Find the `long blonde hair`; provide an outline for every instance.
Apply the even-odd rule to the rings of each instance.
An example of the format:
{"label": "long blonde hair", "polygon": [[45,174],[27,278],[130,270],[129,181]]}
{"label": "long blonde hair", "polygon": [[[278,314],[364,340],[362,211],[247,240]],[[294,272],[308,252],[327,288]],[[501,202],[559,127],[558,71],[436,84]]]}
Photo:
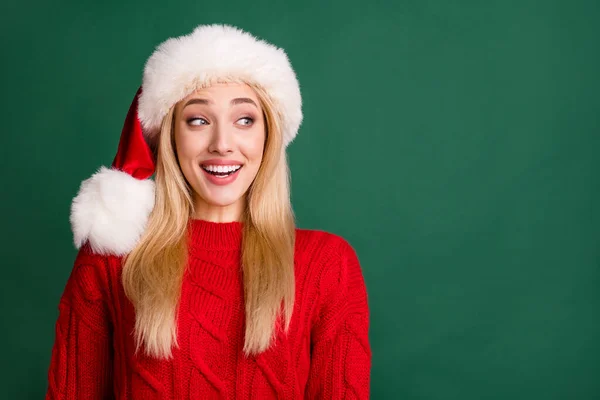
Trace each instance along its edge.
{"label": "long blonde hair", "polygon": [[[289,170],[280,127],[280,116],[275,114],[272,102],[261,87],[248,83],[256,92],[263,108],[266,128],[266,141],[262,162],[255,179],[246,194],[246,208],[242,216],[243,234],[241,252],[246,322],[244,352],[248,355],[257,355],[270,347],[280,326],[279,319],[284,317],[284,331],[288,331],[292,315],[295,297],[294,262],[295,224],[290,198]],[[134,332],[137,352],[143,346],[147,355],[159,358],[170,358],[172,346],[178,347],[176,322],[183,275],[187,260],[187,226],[193,211],[191,190],[182,173],[176,157],[174,139],[174,105],[164,119],[156,149],[157,156],[155,205],[150,215],[145,232],[137,245],[124,259],[122,279],[125,293],[134,306],[136,316]]]}

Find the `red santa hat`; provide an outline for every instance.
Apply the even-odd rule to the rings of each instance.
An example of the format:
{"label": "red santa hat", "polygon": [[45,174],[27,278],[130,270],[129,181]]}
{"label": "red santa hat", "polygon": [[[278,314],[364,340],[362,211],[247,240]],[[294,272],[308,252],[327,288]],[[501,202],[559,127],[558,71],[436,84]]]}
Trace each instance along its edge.
{"label": "red santa hat", "polygon": [[199,26],[190,34],[167,40],[158,46],[145,65],[142,83],[133,100],[125,121],[116,155],[111,168],[101,167],[99,171],[83,182],[72,204],[70,217],[75,244],[78,248],[88,241],[94,252],[102,254],[125,255],[134,248],[145,229],[148,217],[154,205],[154,182],[150,179],[155,169],[155,160],[151,148],[155,146],[163,118],[174,105],[197,89],[223,80],[256,84],[265,90],[273,104],[282,129],[284,147],[295,138],[303,118],[300,88],[294,71],[284,50],[235,27],[215,24]]}

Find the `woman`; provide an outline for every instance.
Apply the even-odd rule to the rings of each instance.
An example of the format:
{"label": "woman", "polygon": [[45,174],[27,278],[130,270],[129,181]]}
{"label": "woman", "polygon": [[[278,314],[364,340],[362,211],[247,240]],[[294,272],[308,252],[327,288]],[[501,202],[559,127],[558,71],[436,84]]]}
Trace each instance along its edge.
{"label": "woman", "polygon": [[163,42],[145,65],[142,85],[130,107],[112,169],[104,168],[83,183],[72,205],[71,222],[79,252],[60,302],[46,399],[167,399],[224,398],[228,399],[369,398],[371,351],[368,338],[369,316],[367,294],[358,258],[347,240],[328,232],[296,229],[291,205],[285,149],[294,138],[302,121],[301,100],[297,79],[284,51],[227,24],[199,26],[191,34]]}

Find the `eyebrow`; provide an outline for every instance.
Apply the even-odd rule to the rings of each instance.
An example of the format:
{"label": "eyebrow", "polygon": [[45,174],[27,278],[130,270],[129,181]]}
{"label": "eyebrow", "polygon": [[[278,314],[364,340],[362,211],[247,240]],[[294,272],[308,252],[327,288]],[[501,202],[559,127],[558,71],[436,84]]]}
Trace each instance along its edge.
{"label": "eyebrow", "polygon": [[[195,98],[191,99],[185,104],[183,108],[187,107],[189,105],[194,104],[213,105],[214,103],[213,101],[206,99],[198,98]],[[249,98],[235,98],[230,101],[231,106],[246,103],[251,104],[258,108],[257,104],[251,99]]]}

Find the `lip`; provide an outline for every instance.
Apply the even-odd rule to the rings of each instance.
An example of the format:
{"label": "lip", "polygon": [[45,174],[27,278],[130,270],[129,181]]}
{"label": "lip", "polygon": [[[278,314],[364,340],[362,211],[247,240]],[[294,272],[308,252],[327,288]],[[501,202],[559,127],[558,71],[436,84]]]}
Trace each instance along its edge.
{"label": "lip", "polygon": [[243,163],[235,160],[221,159],[209,159],[211,160],[207,160],[203,161],[200,165],[202,166],[211,165],[243,165]]}
{"label": "lip", "polygon": [[[234,173],[224,178],[220,178],[207,172],[207,171],[202,168],[201,169],[206,179],[214,185],[223,186],[227,185],[235,181],[240,172],[243,168],[243,165]],[[223,164],[225,165],[242,165],[240,164],[229,164]],[[216,165],[214,164],[208,164],[211,165]]]}

